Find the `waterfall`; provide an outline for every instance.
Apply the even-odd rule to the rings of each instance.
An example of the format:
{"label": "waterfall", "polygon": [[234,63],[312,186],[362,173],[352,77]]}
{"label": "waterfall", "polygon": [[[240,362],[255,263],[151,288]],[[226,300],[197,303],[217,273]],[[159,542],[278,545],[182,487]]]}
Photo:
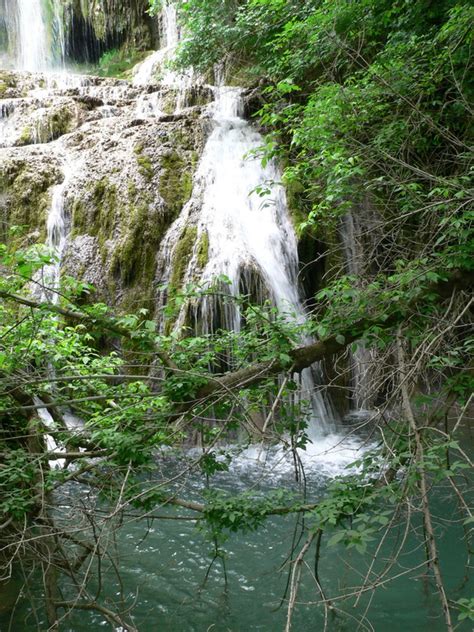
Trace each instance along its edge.
{"label": "waterfall", "polygon": [[160,16],[161,48],[147,57],[144,62],[138,65],[134,75],[133,84],[137,86],[142,86],[152,82],[154,78],[154,74],[159,71],[161,72],[160,84],[174,84],[177,74],[166,69],[164,64],[171,59],[179,40],[179,33],[177,23],[177,15],[176,6],[171,3],[166,3],[163,7]]}
{"label": "waterfall", "polygon": [[179,33],[177,21],[177,13],[175,4],[166,3],[162,10],[162,27],[161,31],[163,44],[161,48],[168,50],[174,50],[178,43],[179,39]]}
{"label": "waterfall", "polygon": [[46,26],[41,3],[40,0],[17,0],[18,22],[17,60],[21,69],[34,72],[44,70],[48,67],[49,59],[48,40]]}
{"label": "waterfall", "polygon": [[[285,196],[282,187],[272,184],[280,178],[276,168],[271,162],[265,169],[258,158],[244,158],[248,153],[257,150],[263,143],[262,137],[241,117],[243,108],[241,92],[238,88],[221,87],[216,89],[216,100],[214,106],[214,119],[217,124],[207,143],[198,174],[203,192],[202,207],[198,227],[198,234],[207,233],[209,242],[209,259],[201,278],[208,281],[220,274],[224,274],[232,281],[232,293],[238,294],[241,273],[245,270],[254,270],[260,275],[274,302],[282,312],[293,312],[301,319],[303,311],[298,298],[297,283],[298,260],[296,238],[287,211]],[[254,189],[261,185],[269,187],[270,194],[262,199]],[[237,316],[233,328],[238,330],[239,324]]]}
{"label": "waterfall", "polygon": [[[298,266],[297,241],[291,220],[278,166],[271,160],[264,167],[257,154],[264,141],[263,136],[245,119],[244,92],[240,87],[198,85],[192,73],[183,75],[164,68],[165,62],[171,58],[179,39],[175,5],[165,3],[161,18],[163,47],[148,58],[137,69],[132,86],[123,81],[98,80],[66,74],[26,79],[32,86],[27,97],[16,98],[27,113],[31,107],[30,122],[35,121],[43,103],[45,108],[50,108],[49,100],[74,97],[87,104],[74,119],[81,122],[81,130],[72,141],[53,140],[44,151],[52,153],[62,166],[64,180],[51,189],[52,198],[47,220],[47,243],[56,260],[42,270],[43,300],[57,302],[62,260],[67,242],[69,224],[65,216],[65,205],[70,187],[88,186],[78,168],[82,160],[76,152],[83,151],[94,159],[105,160],[107,154],[92,154],[92,147],[113,147],[126,137],[131,139],[136,125],[141,125],[140,116],[152,117],[165,112],[163,100],[177,94],[175,111],[184,110],[186,103],[186,92],[192,84],[206,90],[214,99],[204,114],[205,126],[210,132],[195,174],[191,198],[167,232],[157,254],[157,279],[163,284],[172,282],[176,253],[183,235],[190,228],[192,236],[190,257],[184,265],[177,289],[187,282],[211,283],[219,276],[225,275],[231,282],[225,289],[230,298],[247,294],[257,303],[272,302],[289,321],[301,326],[300,345],[310,342],[303,332],[306,316],[298,286]],[[52,24],[46,24],[39,0],[17,0],[11,6],[11,15],[15,15],[16,64],[23,68],[26,64],[22,57],[26,44],[25,33],[21,23],[24,9],[30,11],[35,30],[34,47],[39,67],[51,68],[55,41],[64,52],[60,31],[54,25],[61,9],[60,0],[53,0],[51,5],[56,13]],[[316,365],[294,377],[301,384],[296,398],[309,402],[312,412],[309,434],[314,440],[331,430],[335,417],[324,389],[321,371]],[[210,335],[220,328],[240,332],[242,315],[236,302],[208,296],[188,308],[196,332]],[[156,91],[151,93],[148,85],[158,62],[164,73]],[[3,112],[5,126],[16,112],[8,103]],[[102,142],[101,131],[110,121],[114,132]],[[98,132],[94,143],[81,139],[93,128]],[[166,292],[161,292],[157,299],[159,309],[167,302]],[[183,325],[186,316],[184,307],[175,326]],[[122,116],[126,121],[123,126],[115,123]],[[137,159],[131,146],[132,166]],[[202,255],[202,243],[206,243],[206,256]],[[4,136],[9,147],[18,141],[11,142]],[[122,156],[126,162],[128,146]],[[148,120],[144,127],[152,128]]]}
{"label": "waterfall", "polygon": [[[185,105],[187,92],[197,80],[192,70],[184,72],[177,72],[169,68],[168,64],[172,59],[180,36],[178,26],[176,4],[167,2],[163,7],[160,15],[161,35],[161,48],[150,55],[143,62],[137,66],[133,80],[133,86],[143,86],[158,81],[160,85],[169,88],[175,88],[177,92],[176,105],[175,111],[180,111]],[[144,94],[144,103],[138,101],[137,115],[145,115],[150,112],[154,115],[162,113],[163,108],[162,104],[161,93],[157,93],[153,102]]]}
{"label": "waterfall", "polygon": [[[46,406],[37,408],[38,416],[44,424],[45,429],[49,430],[53,434],[46,434],[45,437],[46,448],[47,452],[58,453],[65,453],[66,451],[65,447],[56,441],[54,437],[58,430],[56,424]],[[49,466],[53,469],[60,469],[64,467],[65,463],[65,459],[55,459],[49,461]],[[44,403],[41,399],[35,396],[34,399],[34,404],[41,407]]]}
{"label": "waterfall", "polygon": [[61,262],[62,257],[66,243],[67,234],[65,217],[64,212],[65,198],[72,173],[70,166],[66,164],[63,182],[55,186],[53,189],[51,206],[47,218],[47,245],[51,251],[54,257],[54,261],[42,269],[43,299],[55,304],[58,302],[59,298],[58,292],[60,284]]}
{"label": "waterfall", "polygon": [[61,0],[52,0],[53,22],[52,27],[53,49],[53,61],[55,68],[59,68],[65,71],[66,45],[65,23],[64,16],[64,5]]}
{"label": "waterfall", "polygon": [[[208,260],[199,275],[200,282],[209,283],[221,274],[230,280],[229,295],[236,296],[249,291],[249,279],[253,278],[260,287],[260,294],[263,299],[268,298],[292,321],[302,324],[306,318],[298,291],[298,268],[297,241],[289,216],[284,188],[279,184],[280,174],[275,163],[270,161],[264,168],[259,158],[248,156],[263,145],[263,137],[242,117],[244,108],[241,88],[221,86],[214,88],[215,100],[211,107],[215,127],[208,140],[196,176],[192,197],[165,237],[161,255],[163,280],[169,281],[172,273],[172,262],[181,237],[188,226],[194,224],[197,232],[193,253],[183,282],[196,280],[196,272],[199,268],[199,251],[203,238],[208,242]],[[315,384],[322,379],[317,368],[304,370],[300,378],[301,398],[312,403],[312,414],[309,433],[314,440],[330,429],[334,416],[322,390]],[[239,332],[241,316],[238,306],[233,302],[217,305],[215,297],[204,297],[195,311],[196,327],[203,334],[213,334],[217,312],[222,314],[217,326]],[[268,194],[261,198],[255,189],[262,186],[268,189]],[[183,325],[186,310],[182,310],[177,326]],[[307,337],[301,336],[301,345],[308,341]]]}
{"label": "waterfall", "polygon": [[[350,352],[351,361],[352,397],[353,405],[356,411],[367,411],[371,409],[374,395],[373,390],[372,368],[374,360],[374,351],[366,349],[362,344],[357,344],[354,350]],[[360,228],[353,212],[349,212],[342,219],[340,231],[345,258],[346,267],[348,274],[356,278],[361,278],[361,263],[363,259],[362,247],[359,243]]]}
{"label": "waterfall", "polygon": [[[183,281],[209,283],[222,274],[230,280],[229,294],[235,296],[251,292],[252,286],[258,286],[256,298],[262,302],[268,298],[288,318],[302,324],[307,320],[298,290],[298,260],[296,236],[289,216],[286,198],[277,166],[272,160],[264,168],[255,154],[264,142],[262,137],[244,118],[243,90],[239,88],[220,85],[213,87],[214,101],[210,108],[214,128],[206,144],[195,178],[192,196],[164,238],[159,255],[159,277],[161,282],[169,283],[173,273],[173,257],[188,226],[195,226],[196,236],[193,251]],[[300,383],[299,398],[310,402],[312,411],[309,427],[310,438],[316,440],[333,428],[335,415],[321,386],[322,376],[319,366],[304,370],[297,379]],[[167,3],[162,9],[161,18],[163,47],[139,66],[133,82],[136,86],[149,84],[158,65],[162,68],[171,57],[179,40],[175,5]],[[221,316],[217,326],[238,332],[241,325],[241,313],[235,301],[217,305],[214,297],[204,297],[194,312],[196,330],[204,334],[213,333],[217,314]],[[166,69],[160,83],[178,89],[176,112],[183,107],[187,90],[195,79],[192,73],[181,75]],[[137,115],[160,115],[163,110],[161,92],[139,98]],[[208,243],[208,261],[200,272],[200,252],[203,241]],[[186,311],[183,307],[176,323],[177,329],[183,324]],[[166,291],[158,297],[158,309],[162,308],[166,300]],[[259,196],[258,187],[266,188],[267,195]],[[310,341],[303,335],[300,344]]]}
{"label": "waterfall", "polygon": [[53,14],[52,24],[48,24],[44,5],[42,0],[7,0],[6,7],[6,21],[10,40],[10,52],[14,69],[32,72],[41,72],[49,70],[58,65],[58,60],[63,64],[65,51],[65,39],[62,17],[62,8],[59,0],[53,0],[51,7]]}

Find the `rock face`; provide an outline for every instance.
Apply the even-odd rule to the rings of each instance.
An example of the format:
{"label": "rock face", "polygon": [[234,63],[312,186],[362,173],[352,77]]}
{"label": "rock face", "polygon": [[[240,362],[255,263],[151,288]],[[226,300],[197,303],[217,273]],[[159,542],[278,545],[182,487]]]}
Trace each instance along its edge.
{"label": "rock face", "polygon": [[149,5],[147,0],[132,0],[125,2],[121,0],[67,0],[64,5],[63,14],[63,22],[65,26],[65,39],[66,57],[71,60],[82,62],[96,62],[103,53],[112,48],[126,47],[141,50],[151,50],[158,42],[159,36],[155,23],[147,12]]}
{"label": "rock face", "polygon": [[152,311],[157,255],[162,238],[191,195],[193,177],[210,125],[200,106],[185,107],[177,114],[170,114],[178,97],[174,88],[137,88],[124,81],[69,75],[37,75],[10,72],[0,75],[4,88],[0,105],[0,208],[3,238],[17,246],[45,240],[46,218],[51,205],[54,186],[68,178],[63,196],[64,216],[68,238],[63,255],[62,270],[96,286],[95,300],[103,300],[123,310],[146,307]]}

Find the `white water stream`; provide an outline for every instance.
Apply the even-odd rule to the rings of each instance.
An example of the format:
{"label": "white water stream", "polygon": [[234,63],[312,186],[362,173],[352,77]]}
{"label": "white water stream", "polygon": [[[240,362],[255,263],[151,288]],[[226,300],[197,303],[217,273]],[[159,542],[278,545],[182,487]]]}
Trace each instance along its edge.
{"label": "white water stream", "polygon": [[[258,157],[250,155],[263,145],[263,138],[244,118],[244,103],[241,89],[220,85],[213,88],[215,99],[210,108],[214,129],[207,142],[195,178],[192,196],[164,238],[160,254],[162,281],[170,281],[173,256],[187,226],[196,226],[197,234],[193,254],[183,281],[195,281],[199,263],[199,249],[203,239],[208,241],[208,262],[198,274],[200,282],[209,283],[223,274],[230,280],[229,295],[240,295],[242,280],[253,278],[261,287],[260,300],[269,299],[290,319],[302,325],[306,318],[299,294],[297,241],[289,215],[284,188],[279,185],[280,174],[275,162],[270,162],[264,167]],[[175,6],[166,4],[161,15],[163,47],[138,66],[133,85],[145,85],[153,81],[158,68],[162,72],[161,85],[172,86],[178,89],[176,112],[182,108],[186,92],[193,80],[192,74],[183,76],[167,69],[166,62],[170,60],[179,41]],[[311,402],[312,414],[308,433],[314,441],[333,428],[335,416],[321,386],[321,372],[317,366],[301,372],[299,398]],[[241,313],[236,303],[217,304],[214,296],[202,299],[199,311],[197,327],[204,334],[212,333],[216,312],[222,314],[220,326],[238,332],[241,325]],[[163,113],[162,94],[158,92],[139,98],[137,116],[155,116]],[[176,327],[183,325],[186,312],[183,308]],[[267,195],[260,196],[257,191],[260,186],[268,190]],[[308,341],[302,334],[301,345]]]}
{"label": "white water stream", "polygon": [[74,172],[70,164],[65,162],[63,166],[64,177],[63,182],[57,185],[53,188],[51,205],[47,219],[47,241],[46,243],[53,255],[54,261],[42,269],[43,299],[55,304],[59,301],[59,295],[61,267],[61,262],[67,239],[67,232],[65,214],[65,203],[68,186],[72,177]]}
{"label": "white water stream", "polygon": [[10,55],[13,61],[13,67],[17,69],[32,72],[42,72],[62,65],[64,61],[65,43],[63,24],[61,17],[62,6],[59,0],[53,0],[50,7],[53,14],[52,23],[48,23],[44,3],[40,0],[6,0],[6,22],[10,40]]}
{"label": "white water stream", "polygon": [[[268,298],[291,320],[303,324],[306,318],[299,295],[297,278],[298,268],[297,241],[289,215],[284,189],[279,184],[280,174],[275,163],[271,162],[263,167],[260,158],[248,156],[264,144],[261,135],[242,118],[244,108],[241,89],[225,86],[215,87],[215,100],[211,107],[215,127],[208,140],[196,174],[192,197],[164,239],[161,255],[165,280],[169,281],[173,256],[187,226],[196,225],[197,237],[184,281],[193,282],[199,267],[199,244],[206,238],[208,242],[208,261],[199,275],[199,281],[210,284],[217,276],[224,275],[230,280],[229,295],[236,296],[240,295],[242,280],[252,275],[260,280],[264,290],[262,298]],[[305,369],[300,376],[301,399],[311,402],[312,413],[309,431],[310,437],[315,440],[332,428],[334,416],[321,387],[317,385],[319,369]],[[216,310],[223,314],[219,326],[238,332],[241,324],[241,313],[235,302],[224,303],[214,297],[206,297],[200,303],[198,329],[205,334],[213,333]],[[268,194],[262,197],[255,190],[261,186],[268,188]],[[182,326],[185,313],[183,309],[177,325]],[[301,345],[308,341],[302,334]]]}
{"label": "white water stream", "polygon": [[137,105],[137,116],[158,116],[164,113],[164,93],[171,88],[177,91],[176,97],[175,112],[181,111],[186,106],[186,95],[189,89],[198,81],[192,69],[185,72],[177,72],[169,68],[169,63],[173,58],[180,36],[178,25],[176,5],[172,3],[164,3],[160,16],[161,48],[151,54],[136,68],[133,79],[133,85],[139,87],[158,82],[160,87],[165,89],[149,94],[145,93],[138,98]]}
{"label": "white water stream", "polygon": [[179,75],[166,68],[166,63],[171,60],[179,40],[179,34],[177,22],[177,13],[175,5],[166,3],[163,7],[160,15],[161,37],[161,48],[148,56],[145,61],[138,65],[135,72],[133,80],[133,84],[137,86],[142,86],[147,85],[155,80],[155,73],[160,73],[159,83],[163,85],[174,85],[179,79]]}

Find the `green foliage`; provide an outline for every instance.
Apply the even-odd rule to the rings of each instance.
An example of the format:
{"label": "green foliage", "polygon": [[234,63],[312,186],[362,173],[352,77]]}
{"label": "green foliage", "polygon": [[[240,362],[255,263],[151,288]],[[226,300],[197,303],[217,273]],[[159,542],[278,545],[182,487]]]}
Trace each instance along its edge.
{"label": "green foliage", "polygon": [[[231,297],[225,292],[230,281],[223,276],[207,287],[190,286],[175,294],[183,303],[215,298],[237,302],[242,314],[242,330],[200,335],[190,330],[161,335],[145,309],[118,316],[106,304],[78,305],[76,299],[93,288],[79,281],[62,278],[59,303],[23,304],[32,300],[31,282],[53,258],[43,246],[15,252],[1,246],[0,261],[4,273],[0,281],[0,381],[3,391],[0,401],[0,522],[35,533],[40,514],[71,481],[90,490],[88,503],[98,502],[100,515],[119,516],[124,508],[134,516],[153,514],[157,508],[171,519],[175,503],[212,542],[216,556],[224,556],[223,543],[236,532],[252,532],[262,527],[269,516],[295,514],[312,534],[321,534],[329,547],[343,546],[362,554],[378,545],[408,497],[412,506],[419,502],[420,476],[427,475],[433,485],[451,481],[458,484],[467,471],[467,460],[456,439],[435,431],[423,430],[424,452],[421,456],[414,448],[413,433],[403,422],[384,429],[385,446],[369,451],[351,467],[356,469],[330,482],[322,498],[311,498],[304,487],[262,494],[256,487],[234,494],[219,490],[219,477],[230,468],[233,458],[254,438],[251,434],[240,446],[230,447],[237,434],[242,435],[245,419],[272,405],[278,392],[281,398],[273,430],[293,450],[307,446],[305,402],[294,402],[295,384],[291,378],[291,352],[313,332],[325,340],[344,319],[346,328],[367,311],[384,311],[399,291],[401,303],[411,300],[444,276],[429,270],[422,277],[423,286],[415,287],[411,270],[394,274],[389,288],[380,279],[368,285],[365,292],[354,292],[351,278],[343,278],[323,292],[319,299],[338,306],[338,314],[303,326],[289,314],[279,313],[271,304],[253,305],[248,297]],[[245,385],[203,396],[202,388],[214,383],[219,374],[251,366],[256,358],[261,362],[277,361],[289,371],[284,384],[270,375],[257,386]],[[53,415],[70,408],[86,422],[78,434],[54,421],[54,428],[44,426],[31,402],[44,401]],[[181,454],[182,466],[178,472],[167,470],[168,449],[182,445],[190,436],[199,437],[200,455]],[[469,350],[462,341],[448,358],[433,356],[433,362],[455,368]],[[195,490],[185,494],[186,479],[193,470],[201,475],[205,489],[198,504]],[[51,453],[45,446],[45,434],[52,434],[69,456]],[[50,459],[57,463],[61,457],[72,458],[75,466],[51,470]],[[457,602],[461,618],[471,617],[471,604],[464,599]],[[67,539],[78,525],[61,525]],[[473,518],[465,511],[461,517],[467,527]],[[360,334],[376,335],[369,327],[362,327]],[[396,472],[386,484],[381,473]],[[87,504],[87,519],[97,520]],[[413,336],[423,334],[414,328]]]}
{"label": "green foliage", "polygon": [[213,490],[207,493],[204,517],[206,522],[205,528],[209,529],[213,536],[220,536],[223,530],[234,532],[240,531],[244,532],[253,531],[259,528],[275,507],[288,502],[291,498],[285,490],[278,490],[261,498],[250,492],[246,492],[232,496]]}
{"label": "green foliage", "polygon": [[149,11],[150,15],[154,16],[158,14],[162,8],[163,4],[163,0],[149,0],[149,6],[150,4]]}
{"label": "green foliage", "polygon": [[[34,310],[20,302],[30,300],[30,280],[54,259],[44,246],[11,253],[4,245],[0,249],[1,264],[5,272],[0,282],[0,289],[8,299],[0,303],[0,377],[4,383],[17,385],[22,394],[20,401],[7,394],[0,399],[0,425],[9,467],[2,473],[2,511],[15,517],[28,510],[32,484],[21,491],[20,481],[42,476],[39,471],[45,466],[42,437],[34,447],[36,462],[23,467],[29,449],[27,439],[32,423],[42,428],[35,414],[31,420],[20,402],[53,399],[55,410],[70,407],[85,420],[85,435],[90,449],[103,455],[100,468],[131,467],[137,474],[148,472],[157,449],[178,445],[185,435],[174,427],[171,422],[180,403],[187,402],[212,376],[214,368],[225,354],[231,369],[251,364],[257,350],[262,359],[287,358],[288,350],[300,341],[299,326],[278,315],[270,305],[256,307],[248,304],[247,298],[237,299],[245,308],[244,315],[246,324],[238,336],[233,332],[219,332],[211,336],[159,335],[155,323],[147,318],[147,310],[115,317],[107,305],[101,303],[78,306],[75,300],[93,289],[88,284],[65,277],[60,284],[61,307],[41,302]],[[214,406],[215,424],[199,421],[199,415],[209,409],[209,401],[198,402],[189,410],[189,417],[205,445],[209,445],[235,431],[239,413],[221,427],[218,420],[228,415],[232,399],[220,398]],[[153,356],[156,350],[169,356],[169,361],[177,368],[164,379],[148,382],[142,378],[133,379],[128,361]],[[200,470],[209,477],[228,468],[229,455],[222,460],[210,451],[199,460]],[[276,380],[269,380],[263,393],[257,389],[246,389],[245,400],[249,410],[268,400],[278,387]],[[289,405],[287,416],[282,415],[281,424],[296,434],[301,434],[305,424],[293,421],[302,412]],[[66,450],[75,451],[83,439],[57,427],[56,433]],[[116,334],[126,341],[126,354],[103,346],[104,337]],[[198,299],[216,293],[216,286],[208,288],[190,288],[181,300]],[[142,494],[135,479],[130,497]],[[112,498],[112,489],[108,484],[107,495]],[[142,374],[150,371],[148,366],[140,369]],[[68,318],[68,310],[76,315]]]}
{"label": "green foliage", "polygon": [[35,493],[40,493],[40,488],[35,487],[36,477],[35,467],[26,451],[22,449],[4,451],[2,455],[2,462],[0,468],[0,513],[4,515],[13,517],[15,519],[21,519],[39,502],[39,498],[35,498]]}
{"label": "green foliage", "polygon": [[[440,267],[467,266],[474,245],[470,207],[472,174],[472,131],[469,108],[474,91],[469,70],[472,27],[474,20],[473,5],[462,0],[408,2],[329,0],[247,0],[240,2],[213,0],[188,0],[179,7],[182,23],[187,35],[180,48],[178,60],[182,65],[193,65],[206,70],[224,58],[230,69],[244,65],[255,77],[264,78],[267,85],[262,92],[263,106],[257,116],[270,134],[262,151],[265,158],[279,157],[284,163],[283,181],[298,208],[299,232],[311,231],[324,239],[328,231],[337,227],[341,217],[360,205],[369,204],[374,215],[394,228],[385,246],[408,258],[436,253]],[[394,255],[383,252],[386,262]],[[410,238],[416,233],[416,247]]]}
{"label": "green foliage", "polygon": [[97,71],[96,71],[99,76],[109,77],[130,78],[130,73],[134,66],[144,59],[146,52],[140,51],[128,47],[124,47],[120,49],[112,49],[105,52],[100,58]]}
{"label": "green foliage", "polygon": [[456,604],[459,608],[460,612],[458,616],[458,620],[461,621],[465,620],[474,621],[474,598],[462,598],[457,601]]}

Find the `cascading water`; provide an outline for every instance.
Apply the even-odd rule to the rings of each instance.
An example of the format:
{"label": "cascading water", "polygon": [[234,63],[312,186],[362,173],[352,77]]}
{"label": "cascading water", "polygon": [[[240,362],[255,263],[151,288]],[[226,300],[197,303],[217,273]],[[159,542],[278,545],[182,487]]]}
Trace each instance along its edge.
{"label": "cascading water", "polygon": [[64,212],[65,198],[72,173],[71,167],[68,164],[65,168],[64,178],[62,183],[55,186],[53,190],[51,205],[47,219],[47,244],[53,255],[54,261],[42,269],[43,298],[56,305],[59,298],[58,292],[59,288],[61,268],[61,261],[66,243],[67,235],[66,224]]}
{"label": "cascading water", "polygon": [[16,46],[17,50],[16,54],[19,67],[24,70],[31,71],[39,71],[44,70],[48,67],[49,57],[49,52],[47,42],[47,32],[41,2],[32,0],[17,0],[17,14],[18,26]]}
{"label": "cascading water", "polygon": [[[355,349],[350,353],[351,361],[352,384],[353,394],[353,403],[356,412],[366,412],[371,409],[374,395],[373,389],[372,370],[374,359],[374,352],[365,348],[363,345],[357,344]],[[341,236],[345,257],[345,261],[347,270],[350,275],[356,278],[360,277],[361,273],[361,268],[360,264],[362,256],[358,244],[358,228],[353,214],[349,212],[343,218],[341,226]]]}
{"label": "cascading water", "polygon": [[[185,276],[185,281],[193,281],[199,268],[199,245],[203,239],[208,241],[208,261],[199,276],[201,282],[210,282],[222,274],[232,282],[228,292],[234,296],[249,289],[245,279],[252,277],[261,287],[261,299],[269,299],[284,313],[302,324],[306,320],[298,291],[298,262],[296,237],[289,217],[284,189],[278,185],[280,174],[272,161],[264,168],[256,157],[250,160],[247,156],[263,145],[263,137],[243,119],[244,107],[241,89],[222,85],[213,88],[215,100],[211,108],[214,130],[208,140],[196,176],[191,199],[164,238],[159,257],[162,283],[171,279],[173,254],[188,224],[196,226],[197,236],[194,251]],[[322,388],[315,385],[322,382],[319,367],[303,370],[299,378],[301,385],[300,397],[311,403],[312,415],[309,430],[310,437],[315,440],[332,428],[335,416]],[[134,85],[145,85],[151,81],[156,68],[169,60],[179,40],[175,6],[167,3],[163,8],[161,19],[164,46],[141,64],[134,78]],[[241,316],[237,304],[217,305],[212,298],[203,298],[199,309],[197,329],[203,333],[212,333],[216,312],[223,314],[219,326],[239,332]],[[165,70],[161,83],[178,89],[176,112],[182,108],[192,77]],[[138,101],[137,114],[143,116],[163,114],[163,99],[160,91],[150,95],[144,94]],[[263,186],[270,193],[262,198],[256,190]],[[159,297],[159,307],[166,300],[164,294]],[[176,326],[184,321],[183,309]]]}
{"label": "cascading water", "polygon": [[40,72],[48,70],[54,67],[60,67],[64,60],[65,42],[63,24],[61,17],[61,6],[58,0],[54,0],[51,6],[53,13],[53,22],[48,24],[45,8],[42,0],[8,0],[6,8],[6,20],[10,41],[10,53],[13,60],[13,65],[15,69],[33,72]]}
{"label": "cascading water", "polygon": [[163,7],[160,15],[161,31],[161,48],[150,55],[137,68],[133,80],[133,84],[137,86],[141,86],[149,84],[153,80],[155,72],[160,71],[163,76],[159,79],[160,84],[166,84],[176,83],[178,75],[165,67],[166,62],[170,60],[178,43],[179,38],[179,34],[177,22],[177,13],[175,5],[166,3]]}
{"label": "cascading water", "polygon": [[[223,274],[230,280],[229,294],[236,296],[241,293],[242,281],[250,275],[260,279],[264,294],[287,316],[299,324],[305,321],[304,310],[299,297],[297,276],[298,270],[297,242],[289,216],[284,189],[278,185],[280,175],[275,164],[271,162],[264,167],[259,159],[246,157],[264,144],[261,135],[242,118],[243,108],[242,89],[223,86],[215,88],[215,101],[212,107],[215,128],[208,140],[196,176],[192,198],[165,238],[162,253],[164,279],[169,281],[173,254],[187,225],[194,223],[197,229],[196,245],[183,281],[194,281],[199,264],[199,245],[205,238],[208,242],[208,261],[199,275],[200,282],[209,283]],[[309,429],[312,440],[330,429],[334,418],[322,390],[316,386],[318,370],[306,369],[301,374],[301,398],[311,402],[313,412]],[[216,298],[206,297],[200,303],[198,329],[205,334],[212,333],[216,310],[223,314],[219,326],[239,332],[241,317],[238,306],[233,302],[224,305],[216,305]],[[262,198],[255,190],[263,185],[269,193]],[[184,309],[177,325],[183,324]],[[308,339],[302,338],[302,344]]]}
{"label": "cascading water", "polygon": [[179,34],[176,4],[166,2],[162,9],[160,17],[162,46],[137,67],[133,80],[133,86],[144,86],[157,81],[165,90],[161,89],[154,93],[141,95],[137,103],[137,116],[157,116],[164,113],[164,97],[167,89],[176,89],[176,94],[174,111],[180,112],[186,104],[186,96],[188,92],[197,81],[193,71],[177,72],[169,68],[168,64],[172,59],[179,40]]}

